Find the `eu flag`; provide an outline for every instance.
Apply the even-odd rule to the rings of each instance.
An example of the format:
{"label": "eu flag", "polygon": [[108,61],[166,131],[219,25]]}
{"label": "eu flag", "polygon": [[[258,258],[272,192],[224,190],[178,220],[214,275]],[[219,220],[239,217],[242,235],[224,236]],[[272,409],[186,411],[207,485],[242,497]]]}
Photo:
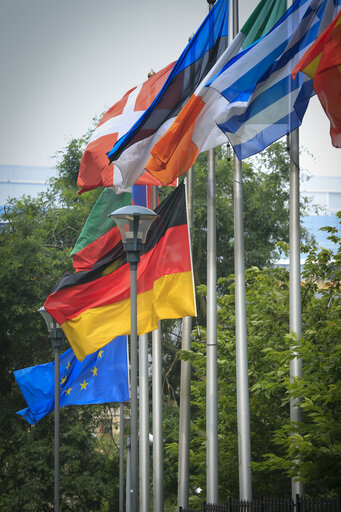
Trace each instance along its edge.
{"label": "eu flag", "polygon": [[[60,356],[60,406],[107,403],[108,402],[124,402],[129,400],[127,353],[127,336],[119,336],[98,351],[89,355],[82,361],[78,361],[71,348]],[[51,362],[15,371],[14,376],[29,407],[16,413],[21,415],[30,423],[35,425],[46,415],[54,410],[54,362]]]}

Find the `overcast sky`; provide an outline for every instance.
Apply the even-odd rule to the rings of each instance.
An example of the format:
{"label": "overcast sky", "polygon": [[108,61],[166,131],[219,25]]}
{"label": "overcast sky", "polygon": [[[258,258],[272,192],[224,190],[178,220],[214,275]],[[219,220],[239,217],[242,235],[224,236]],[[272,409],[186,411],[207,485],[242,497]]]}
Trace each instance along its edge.
{"label": "overcast sky", "polygon": [[[206,0],[79,0],[0,0],[0,50],[1,84],[0,107],[1,116],[0,155],[0,164],[25,165],[54,165],[53,155],[62,150],[71,138],[82,136],[92,125],[92,119],[114,104],[129,89],[145,80],[150,69],[157,71],[178,57],[186,45],[189,37],[198,27],[209,10]],[[305,157],[301,159],[302,167],[310,169],[314,174],[341,175],[341,150],[332,147],[329,135],[329,123],[317,99],[312,98],[300,132],[300,142],[315,156],[315,160]],[[240,0],[240,26],[245,22],[258,0]]]}

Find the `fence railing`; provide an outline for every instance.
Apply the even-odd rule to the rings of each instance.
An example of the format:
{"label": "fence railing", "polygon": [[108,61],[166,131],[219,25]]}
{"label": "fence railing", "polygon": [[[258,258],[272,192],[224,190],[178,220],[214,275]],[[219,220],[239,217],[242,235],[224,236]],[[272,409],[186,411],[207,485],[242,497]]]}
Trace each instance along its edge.
{"label": "fence railing", "polygon": [[300,497],[297,495],[295,500],[288,498],[281,498],[263,497],[251,501],[241,500],[230,498],[226,504],[212,504],[204,503],[202,509],[186,509],[179,506],[179,512],[341,512],[341,495],[336,499],[318,498]]}

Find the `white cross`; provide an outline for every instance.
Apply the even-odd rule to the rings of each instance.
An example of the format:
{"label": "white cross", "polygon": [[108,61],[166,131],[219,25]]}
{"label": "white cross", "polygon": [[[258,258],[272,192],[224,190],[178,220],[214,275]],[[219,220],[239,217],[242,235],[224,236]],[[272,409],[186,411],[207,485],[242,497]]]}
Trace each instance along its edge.
{"label": "white cross", "polygon": [[126,104],[122,113],[118,115],[111,118],[101,125],[97,127],[92,136],[89,142],[96,140],[102,136],[117,133],[118,135],[117,140],[127,133],[130,129],[140,117],[144,111],[134,111],[134,108],[136,100],[143,84],[141,84],[134,89],[129,95]]}

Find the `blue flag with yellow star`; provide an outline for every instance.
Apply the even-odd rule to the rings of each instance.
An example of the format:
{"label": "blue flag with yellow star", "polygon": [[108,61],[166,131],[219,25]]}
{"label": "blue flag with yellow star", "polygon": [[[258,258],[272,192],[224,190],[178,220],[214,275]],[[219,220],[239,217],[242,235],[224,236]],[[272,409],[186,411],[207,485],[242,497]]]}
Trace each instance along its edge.
{"label": "blue flag with yellow star", "polygon": [[[94,353],[89,355],[81,362],[77,360],[71,348],[60,356],[60,407],[71,405],[98,404],[110,402],[122,402],[129,401],[127,350],[127,336],[119,336],[101,349]],[[40,419],[54,410],[54,362],[51,362],[15,371],[14,376],[29,407],[16,413],[21,415],[30,423],[34,425],[38,423]]]}

